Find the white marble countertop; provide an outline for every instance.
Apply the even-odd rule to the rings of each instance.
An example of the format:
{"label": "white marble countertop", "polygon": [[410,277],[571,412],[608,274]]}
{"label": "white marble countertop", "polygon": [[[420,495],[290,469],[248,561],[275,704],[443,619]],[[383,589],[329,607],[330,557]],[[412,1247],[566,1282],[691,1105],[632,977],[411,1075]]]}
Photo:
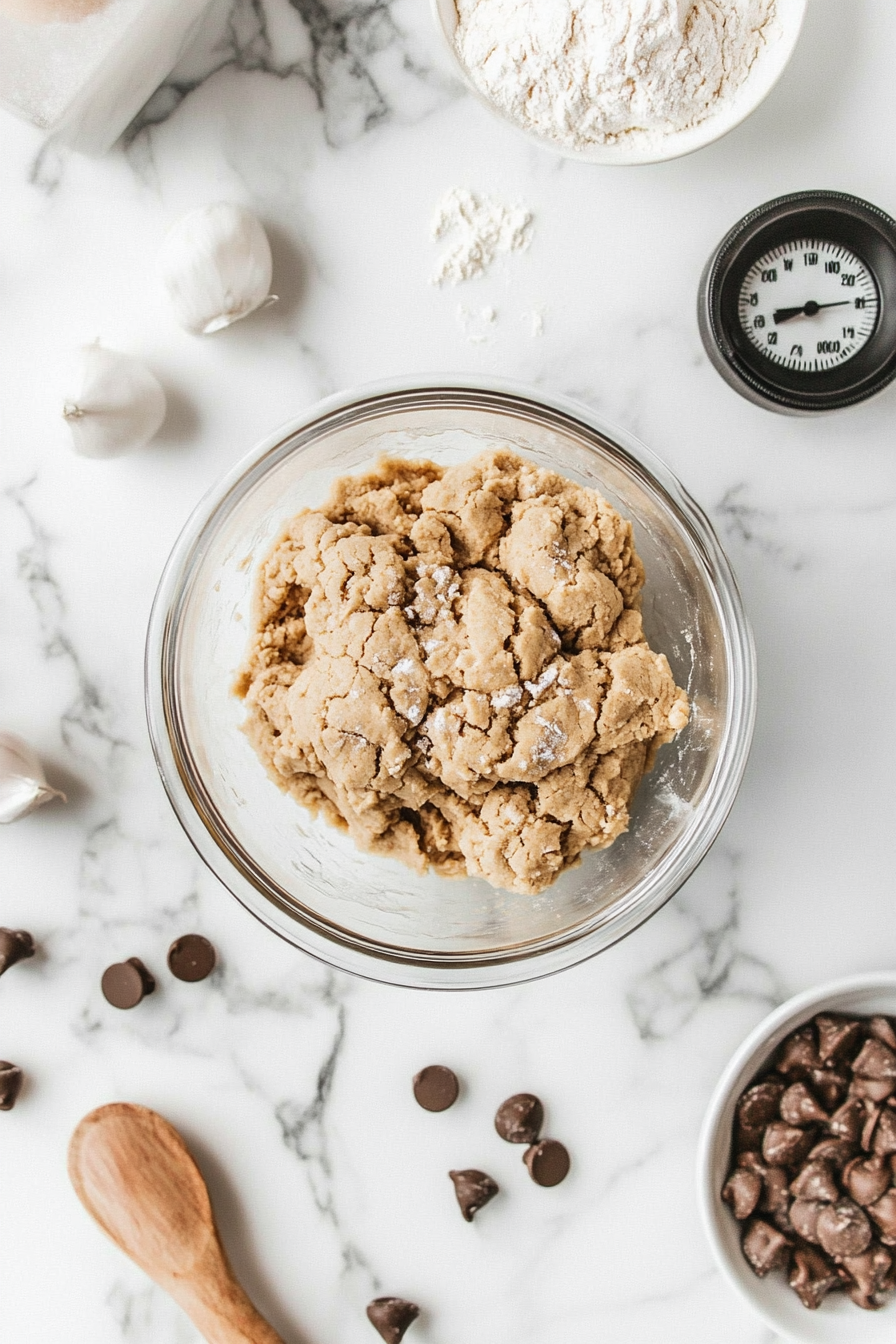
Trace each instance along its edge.
{"label": "white marble countertop", "polygon": [[[23,1066],[29,1081],[15,1110],[0,1117],[0,1332],[12,1344],[186,1344],[196,1338],[185,1318],[88,1223],[65,1178],[66,1141],[82,1113],[112,1098],[151,1104],[181,1128],[201,1159],[235,1265],[288,1344],[372,1344],[362,1307],[376,1291],[402,1294],[426,1306],[413,1344],[764,1344],[770,1335],[717,1275],[696,1219],[693,1166],[699,1121],[721,1067],[748,1029],[789,993],[836,974],[896,965],[893,911],[896,616],[896,392],[822,421],[780,418],[741,401],[707,364],[696,329],[695,290],[706,256],[745,211],[778,193],[817,186],[852,191],[896,212],[895,8],[889,0],[813,0],[794,63],[764,106],[726,140],[685,160],[633,171],[565,162],[502,127],[456,85],[423,0],[218,0],[188,61],[152,101],[127,145],[96,161],[45,150],[27,126],[0,120],[0,719],[36,744],[70,803],[48,807],[0,835],[0,923],[32,930],[42,951],[0,983],[0,1055]],[[622,945],[555,979],[514,990],[465,995],[415,994],[339,977],[271,937],[202,869],[172,815],[151,760],[142,707],[142,637],[155,584],[173,539],[199,495],[265,432],[327,392],[396,373],[490,372],[579,397],[637,434],[669,463],[713,519],[736,567],[757,637],[761,687],[754,752],[737,805],[709,859],[664,911]],[[185,209],[222,197],[250,202],[271,229],[280,305],[208,341],[180,333],[155,286],[151,262],[165,227]],[[77,459],[65,448],[47,385],[59,352],[96,337],[148,359],[168,388],[172,409],[160,440],[136,456],[105,464]],[[442,193],[458,185],[526,204],[536,216],[532,249],[457,289],[434,287],[430,219]],[[104,1004],[98,981],[106,963],[134,954],[161,972],[170,939],[195,928],[219,948],[222,971],[202,986],[161,979],[160,992],[127,1015]],[[556,1191],[537,1190],[490,1127],[496,1103],[521,1088],[545,1097],[551,1132],[569,1144],[575,1171]],[[453,1064],[466,1084],[462,1102],[440,1118],[416,1109],[408,1089],[414,1071],[433,1060]],[[461,1221],[445,1173],[452,1165],[487,1168],[507,1191],[472,1227]],[[479,341],[478,313],[496,310]]]}

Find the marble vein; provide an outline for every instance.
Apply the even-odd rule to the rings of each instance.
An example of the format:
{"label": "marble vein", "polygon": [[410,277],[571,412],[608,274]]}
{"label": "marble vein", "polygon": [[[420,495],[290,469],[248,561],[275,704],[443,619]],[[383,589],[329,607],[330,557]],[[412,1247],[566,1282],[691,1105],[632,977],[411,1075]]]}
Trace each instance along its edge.
{"label": "marble vein", "polygon": [[742,999],[770,1009],[787,997],[776,972],[769,963],[739,945],[740,893],[738,878],[739,855],[725,851],[724,860],[726,872],[703,884],[702,894],[699,881],[694,881],[677,896],[675,909],[690,931],[684,943],[639,977],[627,993],[629,1009],[641,1039],[648,1042],[672,1039],[709,1001],[721,998]]}
{"label": "marble vein", "polygon": [[208,36],[213,26],[209,24],[189,55],[190,65],[198,67],[195,74],[181,75],[177,71],[158,89],[124,135],[126,145],[146,131],[167,121],[180,105],[211,77],[228,68],[239,72],[264,74],[281,81],[300,80],[311,90],[321,114],[324,138],[331,148],[341,148],[390,119],[418,118],[446,101],[454,87],[439,75],[395,17],[395,0],[360,0],[344,5],[335,0],[289,0],[290,9],[301,24],[307,49],[299,56],[285,51],[272,32],[272,13],[284,8],[273,0],[236,0],[226,12],[222,33],[209,43]]}
{"label": "marble vein", "polygon": [[41,524],[30,500],[30,493],[38,480],[34,476],[22,484],[8,487],[5,493],[24,521],[31,540],[17,552],[18,576],[24,583],[36,613],[43,657],[52,660],[61,660],[68,668],[75,685],[75,695],[61,715],[60,736],[71,753],[107,770],[116,770],[130,744],[121,734],[115,722],[115,712],[98,679],[90,674],[69,630],[64,592],[51,563],[53,539]]}

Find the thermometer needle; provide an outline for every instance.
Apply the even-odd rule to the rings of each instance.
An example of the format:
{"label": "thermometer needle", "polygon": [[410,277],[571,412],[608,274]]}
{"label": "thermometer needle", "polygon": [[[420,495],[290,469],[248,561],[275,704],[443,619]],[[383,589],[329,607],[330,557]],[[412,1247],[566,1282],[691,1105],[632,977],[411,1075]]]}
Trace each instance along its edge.
{"label": "thermometer needle", "polygon": [[778,309],[773,313],[773,319],[776,324],[789,320],[799,315],[814,316],[822,309],[831,308],[838,306],[845,306],[850,304],[850,299],[837,302],[822,304],[811,301],[802,306]]}

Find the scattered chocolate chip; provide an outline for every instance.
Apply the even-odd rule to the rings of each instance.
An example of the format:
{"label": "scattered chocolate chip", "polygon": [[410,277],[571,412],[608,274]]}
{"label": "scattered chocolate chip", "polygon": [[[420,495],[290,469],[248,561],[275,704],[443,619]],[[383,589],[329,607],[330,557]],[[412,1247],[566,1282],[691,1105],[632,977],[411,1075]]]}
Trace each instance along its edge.
{"label": "scattered chocolate chip", "polygon": [[799,1199],[816,1200],[827,1203],[835,1202],[840,1197],[840,1190],[829,1163],[817,1160],[806,1163],[790,1185],[790,1191],[794,1197]]}
{"label": "scattered chocolate chip", "polygon": [[881,1295],[892,1290],[893,1285],[890,1276],[892,1261],[890,1254],[881,1246],[875,1244],[858,1256],[843,1258],[842,1265],[853,1285],[849,1293],[851,1300],[864,1309],[874,1310],[882,1306]]}
{"label": "scattered chocolate chip", "polygon": [[896,1245],[896,1190],[890,1189],[875,1202],[868,1207],[868,1212],[874,1220],[880,1230],[880,1238],[885,1245],[892,1246]]}
{"label": "scattered chocolate chip", "polygon": [[788,1124],[794,1126],[803,1126],[814,1123],[827,1122],[829,1117],[827,1112],[822,1108],[805,1083],[799,1081],[787,1088],[782,1095],[780,1101],[780,1116]]}
{"label": "scattered chocolate chip", "polygon": [[23,1081],[23,1072],[19,1067],[7,1061],[0,1061],[0,1110],[12,1110],[20,1093]]}
{"label": "scattered chocolate chip", "polygon": [[0,927],[0,975],[19,961],[32,957],[35,952],[35,944],[31,934],[23,930],[16,930]]}
{"label": "scattered chocolate chip", "polygon": [[870,1020],[868,1025],[871,1035],[885,1044],[892,1050],[896,1052],[896,1031],[891,1020],[882,1015],[875,1015]]}
{"label": "scattered chocolate chip", "polygon": [[545,1139],[527,1149],[523,1159],[533,1180],[537,1184],[543,1187],[553,1187],[562,1182],[568,1174],[570,1167],[570,1159],[567,1149],[560,1142],[550,1139]]}
{"label": "scattered chocolate chip", "polygon": [[875,1154],[883,1156],[896,1154],[896,1113],[889,1106],[880,1111],[878,1122],[873,1134],[872,1147]]}
{"label": "scattered chocolate chip", "polygon": [[819,1068],[822,1064],[816,1045],[814,1028],[810,1023],[789,1035],[780,1046],[776,1063],[776,1068],[779,1073],[794,1081],[806,1078],[811,1070]]}
{"label": "scattered chocolate chip", "polygon": [[416,1074],[413,1081],[413,1090],[416,1101],[424,1109],[431,1112],[441,1112],[451,1107],[457,1099],[459,1092],[458,1078],[450,1068],[440,1065],[430,1065]]}
{"label": "scattered chocolate chip", "polygon": [[843,1168],[856,1154],[856,1145],[844,1139],[823,1139],[809,1151],[809,1160],[821,1160],[830,1162],[837,1169]]}
{"label": "scattered chocolate chip", "polygon": [[468,1222],[472,1222],[475,1214],[489,1202],[500,1191],[497,1183],[487,1174],[475,1169],[451,1170],[449,1175],[454,1185],[456,1197],[464,1219]]}
{"label": "scattered chocolate chip", "polygon": [[778,1117],[780,1100],[785,1088],[785,1084],[778,1080],[766,1080],[747,1089],[741,1097],[737,1105],[737,1119],[745,1129],[760,1129]]}
{"label": "scattered chocolate chip", "polygon": [[866,1040],[852,1065],[853,1072],[858,1076],[871,1079],[896,1079],[896,1052],[883,1042],[873,1037]]}
{"label": "scattered chocolate chip", "polygon": [[835,1138],[843,1139],[851,1143],[857,1143],[861,1134],[865,1115],[864,1105],[858,1099],[850,1099],[842,1104],[829,1119],[828,1126],[831,1133]]}
{"label": "scattered chocolate chip", "polygon": [[823,1063],[835,1063],[850,1055],[858,1045],[863,1031],[862,1023],[858,1020],[829,1014],[821,1014],[814,1019],[818,1035],[818,1054]]}
{"label": "scattered chocolate chip", "polygon": [[789,1278],[790,1285],[808,1309],[817,1309],[829,1291],[839,1286],[839,1276],[833,1264],[820,1252],[810,1247],[800,1247],[795,1250]]}
{"label": "scattered chocolate chip", "polygon": [[867,1248],[872,1238],[872,1229],[867,1217],[861,1208],[852,1199],[841,1199],[835,1203],[826,1205],[819,1214],[816,1231],[819,1243],[828,1254],[837,1258],[859,1255]]}
{"label": "scattered chocolate chip", "polygon": [[734,1216],[740,1221],[744,1221],[755,1211],[762,1188],[762,1181],[757,1172],[738,1167],[731,1174],[722,1190],[722,1199],[731,1206]]}
{"label": "scattered chocolate chip", "polygon": [[399,1344],[407,1330],[420,1313],[419,1307],[412,1303],[396,1297],[381,1297],[370,1302],[366,1309],[367,1316],[386,1344]]}
{"label": "scattered chocolate chip", "polygon": [[144,997],[155,990],[155,980],[151,974],[139,958],[133,957],[124,962],[111,965],[103,973],[101,986],[104,996],[111,1005],[120,1009],[129,1009],[139,1004]]}
{"label": "scattered chocolate chip", "polygon": [[763,1139],[762,1152],[764,1159],[771,1165],[787,1166],[796,1165],[806,1157],[813,1142],[813,1136],[811,1132],[789,1125],[782,1121],[775,1121],[767,1126]]}
{"label": "scattered chocolate chip", "polygon": [[872,1079],[860,1077],[854,1077],[849,1086],[849,1096],[878,1103],[885,1100],[896,1092],[896,1079]]}
{"label": "scattered chocolate chip", "polygon": [[880,1157],[863,1158],[857,1157],[848,1163],[843,1172],[843,1184],[848,1194],[861,1206],[866,1206],[875,1202],[890,1186],[892,1173],[884,1158]]}
{"label": "scattered chocolate chip", "polygon": [[797,1199],[790,1205],[789,1214],[791,1224],[797,1234],[807,1242],[814,1243],[818,1242],[817,1229],[818,1218],[825,1205],[819,1201]]}
{"label": "scattered chocolate chip", "polygon": [[198,982],[208,977],[216,963],[216,952],[211,942],[202,935],[194,934],[187,934],[179,937],[171,944],[167,957],[168,968],[177,979],[187,982]]}
{"label": "scattered chocolate chip", "polygon": [[754,1219],[748,1226],[742,1241],[743,1252],[751,1267],[758,1277],[764,1277],[771,1271],[787,1264],[790,1252],[790,1242],[779,1230],[760,1219]]}
{"label": "scattered chocolate chip", "polygon": [[513,1096],[502,1103],[495,1116],[495,1128],[500,1137],[510,1143],[524,1143],[528,1145],[537,1143],[544,1120],[543,1106],[539,1099],[531,1094],[521,1093]]}
{"label": "scattered chocolate chip", "polygon": [[763,1212],[778,1213],[787,1209],[789,1202],[789,1177],[785,1168],[777,1166],[768,1166],[763,1177],[763,1190],[760,1207]]}

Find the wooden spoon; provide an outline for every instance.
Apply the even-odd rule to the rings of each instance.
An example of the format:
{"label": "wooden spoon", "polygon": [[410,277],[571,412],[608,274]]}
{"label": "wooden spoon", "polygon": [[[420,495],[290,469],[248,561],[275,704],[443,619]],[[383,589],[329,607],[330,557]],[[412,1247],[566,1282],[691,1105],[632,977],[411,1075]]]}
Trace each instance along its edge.
{"label": "wooden spoon", "polygon": [[234,1276],[217,1231],[205,1182],[178,1132],[156,1112],[138,1105],[118,1102],[92,1111],[79,1123],[69,1146],[68,1173],[79,1199],[104,1232],[182,1307],[209,1344],[285,1344],[281,1338],[255,1309]]}

